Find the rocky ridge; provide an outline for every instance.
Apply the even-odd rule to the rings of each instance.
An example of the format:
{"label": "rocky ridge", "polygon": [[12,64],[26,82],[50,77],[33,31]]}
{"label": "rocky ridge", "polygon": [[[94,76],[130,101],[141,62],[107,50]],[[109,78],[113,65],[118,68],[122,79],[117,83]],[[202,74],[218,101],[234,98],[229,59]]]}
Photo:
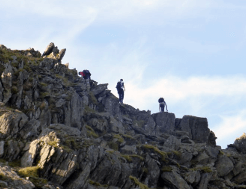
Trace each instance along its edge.
{"label": "rocky ridge", "polygon": [[245,133],[226,149],[216,146],[216,136],[208,127],[208,120],[204,118],[186,115],[182,119],[176,118],[174,114],[165,112],[152,114],[148,111],[141,111],[127,104],[120,105],[117,98],[107,88],[107,84],[99,84],[95,81],[91,81],[91,89],[87,92],[85,80],[78,76],[76,69],[70,69],[61,62],[66,50],[60,50],[51,42],[43,54],[33,49],[23,50],[12,50],[0,45],[0,180],[0,187],[5,188],[80,189],[146,189],[150,188],[163,189],[199,189],[246,188],[246,160],[245,156],[246,150],[246,138]]}

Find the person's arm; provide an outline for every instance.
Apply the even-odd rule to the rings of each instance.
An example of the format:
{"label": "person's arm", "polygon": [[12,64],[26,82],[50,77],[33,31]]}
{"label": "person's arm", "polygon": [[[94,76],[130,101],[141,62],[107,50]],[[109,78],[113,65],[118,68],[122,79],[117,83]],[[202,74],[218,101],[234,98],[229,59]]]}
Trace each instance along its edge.
{"label": "person's arm", "polygon": [[124,91],[125,91],[125,86],[124,82],[122,82],[122,86]]}
{"label": "person's arm", "polygon": [[168,111],[167,106],[167,104],[165,102],[166,106],[166,111]]}

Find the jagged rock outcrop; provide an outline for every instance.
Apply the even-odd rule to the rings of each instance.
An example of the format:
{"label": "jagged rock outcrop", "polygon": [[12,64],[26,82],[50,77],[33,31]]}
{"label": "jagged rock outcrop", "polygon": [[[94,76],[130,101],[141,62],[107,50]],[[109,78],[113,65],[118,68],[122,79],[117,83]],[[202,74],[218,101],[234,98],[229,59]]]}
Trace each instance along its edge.
{"label": "jagged rock outcrop", "polygon": [[107,88],[107,84],[99,84],[91,79],[90,83],[91,87],[88,92],[84,79],[77,75],[77,70],[71,70],[61,62],[65,53],[65,49],[60,50],[51,42],[42,55],[33,49],[12,51],[3,45],[0,46],[0,158],[0,187],[11,188],[36,188],[92,189],[142,189],[152,188],[175,189],[179,188],[184,189],[244,188],[246,180],[245,168],[246,164],[245,152],[246,154],[245,136],[240,137],[225,150],[216,145],[216,135],[209,129],[207,119],[193,116],[185,116],[181,118],[176,118],[174,113],[165,112],[152,114],[148,111],[141,111],[127,104],[120,105],[117,98]]}
{"label": "jagged rock outcrop", "polygon": [[59,50],[57,46],[55,46],[55,45],[52,41],[47,47],[45,51],[43,52],[42,57],[47,58],[45,57],[53,59],[58,60],[58,62],[62,62],[61,61],[65,54],[66,50],[66,49]]}

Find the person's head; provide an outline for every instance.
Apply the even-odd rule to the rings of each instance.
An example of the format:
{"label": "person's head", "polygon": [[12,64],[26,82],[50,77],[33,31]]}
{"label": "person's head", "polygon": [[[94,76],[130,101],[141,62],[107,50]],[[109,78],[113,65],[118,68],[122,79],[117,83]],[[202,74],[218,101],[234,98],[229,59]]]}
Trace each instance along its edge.
{"label": "person's head", "polygon": [[120,79],[120,81],[123,81],[123,79]]}

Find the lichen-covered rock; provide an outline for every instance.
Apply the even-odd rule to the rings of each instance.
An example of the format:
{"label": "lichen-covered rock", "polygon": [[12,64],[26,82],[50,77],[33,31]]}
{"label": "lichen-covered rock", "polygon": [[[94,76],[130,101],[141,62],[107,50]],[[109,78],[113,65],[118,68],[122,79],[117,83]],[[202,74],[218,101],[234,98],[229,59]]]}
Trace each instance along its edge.
{"label": "lichen-covered rock", "polygon": [[147,171],[147,175],[145,180],[145,184],[152,188],[156,188],[157,186],[160,175],[160,168],[157,163],[156,160],[153,159],[148,155],[147,154],[146,161],[147,167],[146,165]]}
{"label": "lichen-covered rock", "polygon": [[174,136],[170,135],[172,136],[168,137],[164,143],[164,146],[166,146],[170,148],[170,149],[177,150],[180,148],[181,142],[181,141]]}
{"label": "lichen-covered rock", "polygon": [[40,121],[39,121],[35,119],[29,121],[24,125],[23,129],[21,129],[19,133],[22,138],[25,139],[33,139],[37,138],[41,130],[41,128]]}
{"label": "lichen-covered rock", "polygon": [[8,140],[6,145],[5,150],[4,157],[8,159],[10,161],[12,161],[18,158],[21,151],[24,146],[22,142],[20,142],[13,140]]}
{"label": "lichen-covered rock", "polygon": [[35,185],[30,181],[24,178],[21,178],[12,168],[7,166],[2,165],[1,164],[0,169],[1,180],[4,180],[4,182],[0,183],[1,188],[8,188],[12,189],[16,188],[34,189],[35,187]]}
{"label": "lichen-covered rock", "polygon": [[236,149],[245,154],[246,154],[246,135],[244,132],[243,135],[238,138],[235,140],[233,145],[235,145],[233,146],[237,148]]}
{"label": "lichen-covered rock", "polygon": [[233,170],[234,166],[232,162],[228,157],[224,155],[220,155],[216,164],[216,168],[218,173],[218,176],[222,176],[220,177],[226,176],[229,172]]}
{"label": "lichen-covered rock", "polygon": [[46,48],[42,55],[42,56],[49,55],[52,51],[55,46],[53,42],[51,42]]}
{"label": "lichen-covered rock", "polygon": [[15,111],[10,111],[3,114],[0,118],[0,137],[2,138],[6,138],[10,136],[15,137],[23,127],[24,127],[28,120],[28,117],[23,113],[19,111],[17,111],[13,110]]}
{"label": "lichen-covered rock", "polygon": [[59,51],[58,60],[61,61],[65,54],[66,50],[67,49],[62,49]]}
{"label": "lichen-covered rock", "polygon": [[[190,138],[194,141],[198,143],[204,143],[204,142],[208,143],[210,134],[210,131],[208,127],[208,123],[206,118],[202,118],[191,116],[184,116],[181,121],[177,128],[181,130],[181,131],[185,131],[189,133]],[[210,142],[211,144],[211,141]]]}
{"label": "lichen-covered rock", "polygon": [[91,91],[95,96],[98,95],[107,89],[108,84],[102,84],[98,85],[92,88]]}
{"label": "lichen-covered rock", "polygon": [[198,189],[207,189],[208,187],[209,180],[211,179],[212,175],[211,173],[203,173],[201,177],[200,183],[199,184]]}
{"label": "lichen-covered rock", "polygon": [[201,175],[199,171],[188,171],[190,172],[186,172],[184,175],[184,179],[189,183],[193,185],[197,185],[199,183]]}
{"label": "lichen-covered rock", "polygon": [[26,149],[26,151],[22,157],[21,160],[21,166],[24,167],[28,167],[33,166],[34,160],[36,158],[38,150],[40,146],[39,145],[39,140],[35,140],[33,141],[24,148],[25,151]]}
{"label": "lichen-covered rock", "polygon": [[191,188],[178,172],[177,173],[176,167],[172,167],[171,165],[171,169],[173,169],[169,172],[168,170],[168,172],[164,172],[161,174],[161,178],[163,179],[167,186],[171,187],[172,188],[176,188],[191,189]]}

